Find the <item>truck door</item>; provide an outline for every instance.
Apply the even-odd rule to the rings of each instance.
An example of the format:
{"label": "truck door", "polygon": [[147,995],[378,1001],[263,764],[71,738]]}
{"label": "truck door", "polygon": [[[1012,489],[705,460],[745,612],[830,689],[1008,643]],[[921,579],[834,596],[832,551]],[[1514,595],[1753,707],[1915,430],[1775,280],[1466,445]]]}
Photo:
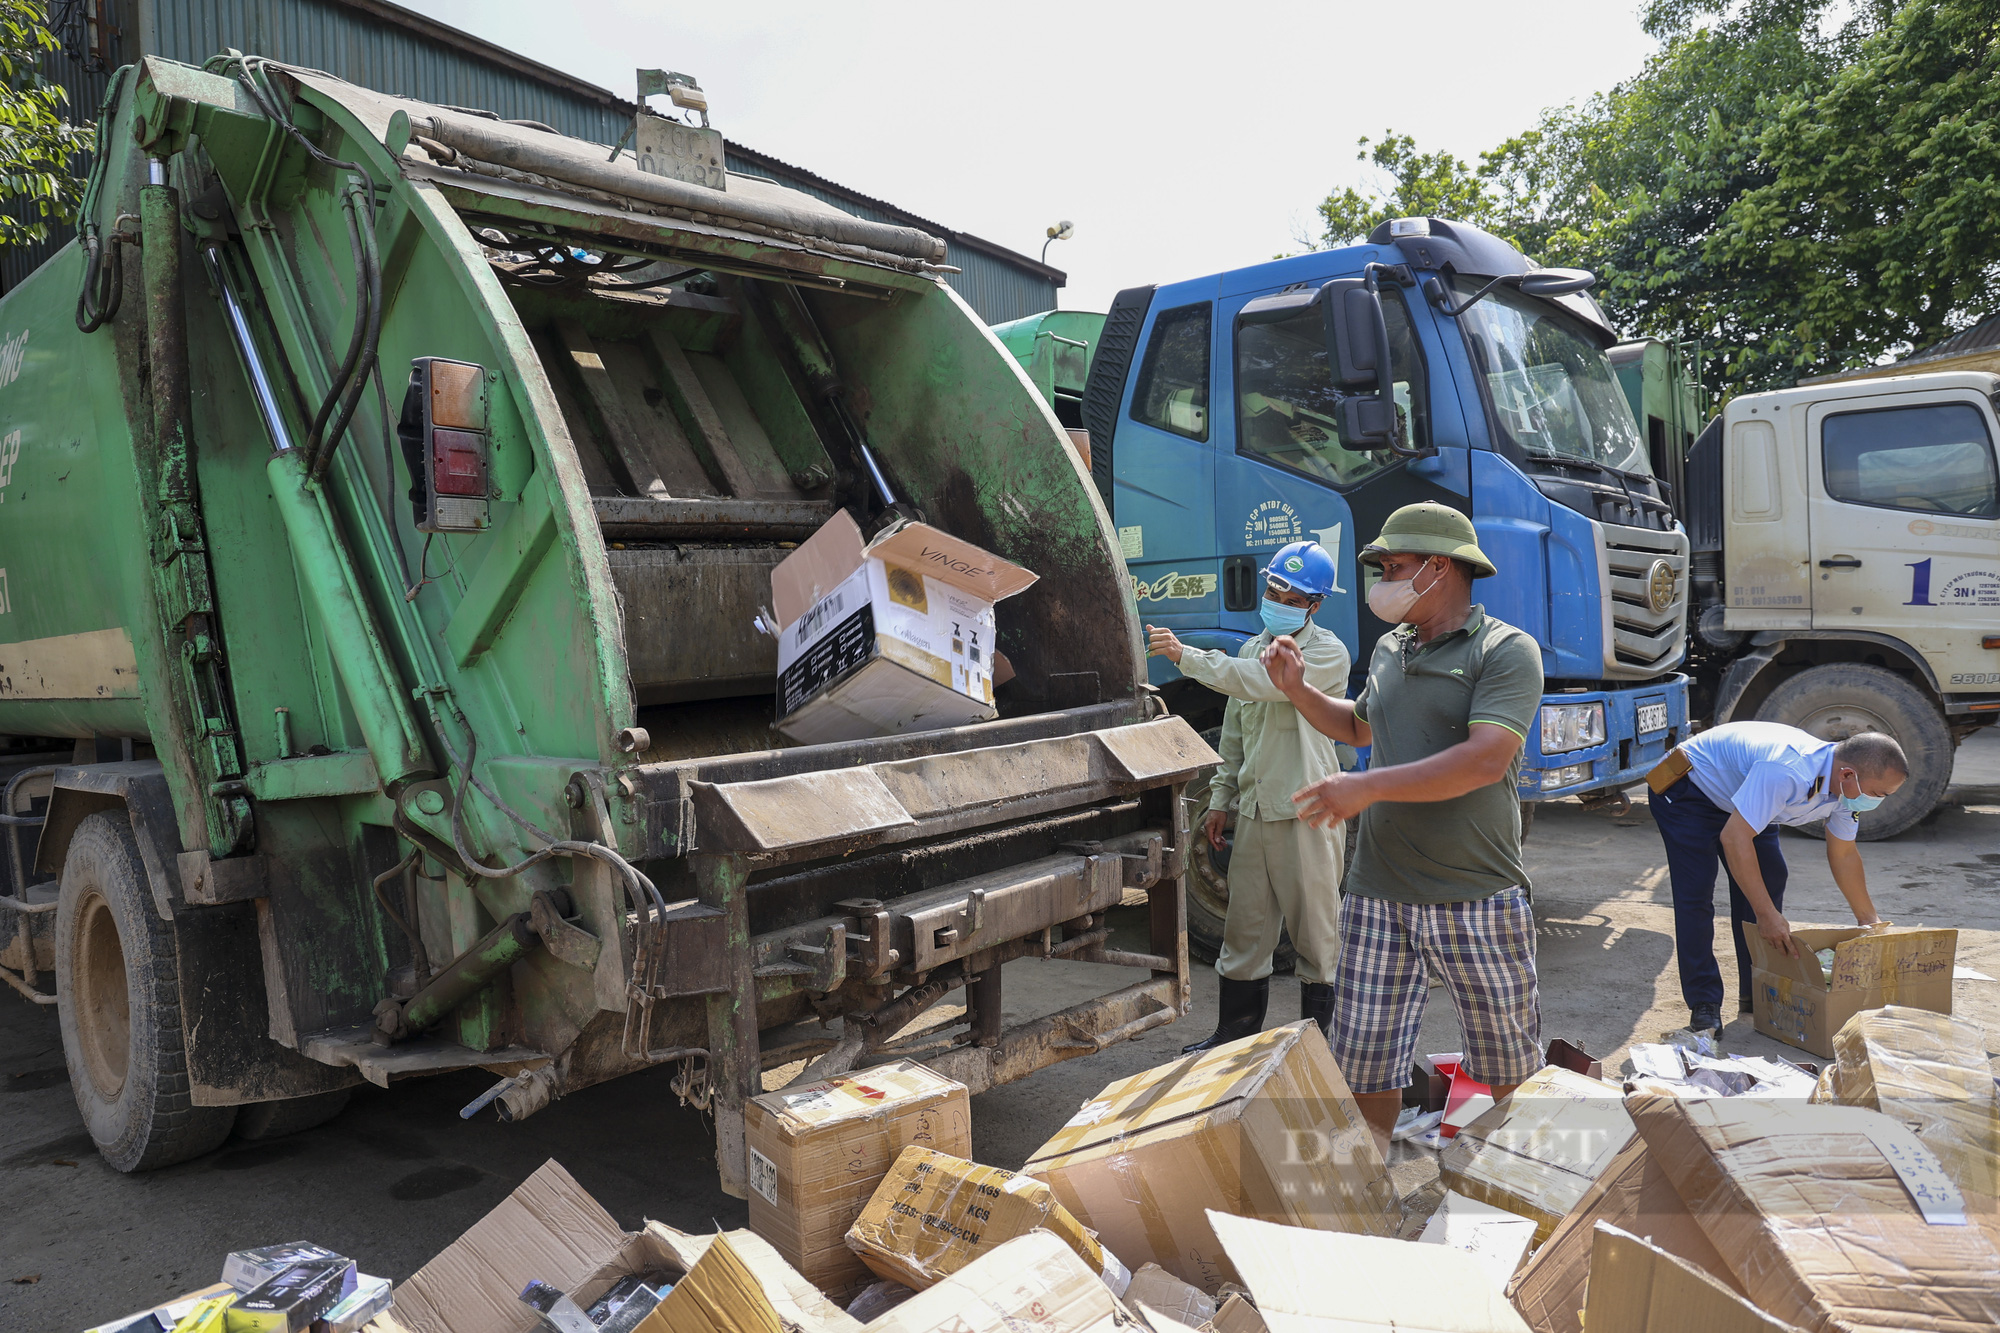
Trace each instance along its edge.
{"label": "truck door", "polygon": [[[1414,500],[1443,498],[1463,509],[1464,497],[1442,495],[1436,486],[1410,476],[1390,450],[1350,451],[1339,438],[1337,398],[1327,365],[1322,315],[1316,308],[1280,322],[1235,324],[1225,390],[1230,401],[1218,458],[1215,523],[1224,565],[1225,627],[1255,634],[1262,629],[1254,601],[1263,591],[1254,574],[1277,548],[1296,540],[1316,540],[1336,558],[1339,586],[1315,619],[1346,642],[1358,668],[1364,670],[1375,639],[1385,627],[1360,606],[1362,585],[1354,552],[1377,532],[1390,511]],[[1431,442],[1431,405],[1424,359],[1400,291],[1385,287],[1382,301],[1390,331],[1396,402],[1406,419],[1412,444]],[[1224,306],[1233,317],[1243,300]]]}
{"label": "truck door", "polygon": [[1980,639],[2000,624],[2000,473],[1996,469],[1992,408],[1970,388],[1922,396],[1888,393],[1813,405],[1807,413],[1814,628],[1873,631],[1900,638],[1925,656],[1944,688],[1977,689],[2000,685],[2000,653],[1982,648]]}
{"label": "truck door", "polygon": [[1213,302],[1206,294],[1194,302],[1175,304],[1172,288],[1160,291],[1141,344],[1126,420],[1118,428],[1114,476],[1116,521],[1142,621],[1177,629],[1214,627],[1220,610],[1220,574],[1212,515],[1215,469],[1210,406]]}

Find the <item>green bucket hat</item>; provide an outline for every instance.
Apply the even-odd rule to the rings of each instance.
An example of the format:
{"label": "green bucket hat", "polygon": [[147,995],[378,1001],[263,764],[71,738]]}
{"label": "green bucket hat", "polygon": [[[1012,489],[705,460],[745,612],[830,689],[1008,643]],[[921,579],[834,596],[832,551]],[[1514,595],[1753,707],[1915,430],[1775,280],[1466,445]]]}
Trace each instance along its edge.
{"label": "green bucket hat", "polygon": [[1497,569],[1478,547],[1474,526],[1465,515],[1436,502],[1421,502],[1401,507],[1389,516],[1377,538],[1358,553],[1358,561],[1379,566],[1382,555],[1390,554],[1440,555],[1464,561],[1473,567],[1478,577],[1493,577]]}

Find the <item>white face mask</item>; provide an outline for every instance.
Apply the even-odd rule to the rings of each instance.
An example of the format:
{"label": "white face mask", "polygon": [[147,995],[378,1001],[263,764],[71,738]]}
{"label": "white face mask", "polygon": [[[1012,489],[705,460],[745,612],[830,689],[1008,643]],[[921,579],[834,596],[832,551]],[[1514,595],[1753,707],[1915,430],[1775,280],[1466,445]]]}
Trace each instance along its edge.
{"label": "white face mask", "polygon": [[1408,579],[1392,582],[1378,582],[1369,590],[1367,599],[1370,610],[1377,618],[1391,625],[1409,623],[1411,614],[1418,602],[1439,584],[1442,578],[1441,570],[1426,587],[1419,589],[1415,580],[1422,574],[1422,565],[1415,575]]}

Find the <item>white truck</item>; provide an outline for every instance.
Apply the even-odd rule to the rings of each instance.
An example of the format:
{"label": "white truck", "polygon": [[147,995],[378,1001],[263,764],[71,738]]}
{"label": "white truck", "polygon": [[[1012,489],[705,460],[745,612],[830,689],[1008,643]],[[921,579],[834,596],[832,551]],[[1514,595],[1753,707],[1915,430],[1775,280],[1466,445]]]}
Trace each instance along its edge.
{"label": "white truck", "polygon": [[1876,729],[1897,737],[1911,759],[1911,780],[1861,825],[1864,839],[1892,837],[1931,815],[1948,785],[1956,743],[2000,718],[2000,474],[1995,455],[2000,374],[1955,371],[1815,384],[1734,398],[1697,439],[1687,458],[1680,512],[1692,545],[1691,671],[1698,693],[1691,711],[1719,722],[1754,718],[1789,723],[1828,739]]}

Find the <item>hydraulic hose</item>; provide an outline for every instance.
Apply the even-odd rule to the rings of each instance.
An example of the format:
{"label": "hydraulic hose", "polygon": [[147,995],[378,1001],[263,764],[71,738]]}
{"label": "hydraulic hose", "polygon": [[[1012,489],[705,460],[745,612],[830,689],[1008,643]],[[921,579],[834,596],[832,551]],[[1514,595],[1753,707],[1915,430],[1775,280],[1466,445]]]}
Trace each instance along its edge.
{"label": "hydraulic hose", "polygon": [[349,174],[342,198],[356,271],[356,312],[349,346],[308,431],[304,446],[307,477],[319,481],[352,420],[377,358],[382,312],[382,290],[379,251],[376,240],[373,177],[363,165],[327,154],[286,115],[282,99],[268,84],[267,62],[257,57],[231,56],[221,66],[237,65],[239,82],[266,117],[279,126],[318,163]]}
{"label": "hydraulic hose", "polygon": [[[451,743],[438,708],[433,701],[430,711],[439,736],[461,780],[454,786],[449,814],[452,846],[468,874],[487,879],[510,879],[555,856],[591,858],[615,868],[625,880],[637,914],[653,913],[656,921],[664,921],[667,909],[664,897],[652,881],[609,845],[599,842],[554,838],[517,813],[474,776],[478,737],[460,711],[453,707],[454,716],[466,732],[467,752],[462,757]],[[467,844],[463,820],[464,792],[474,787],[508,818],[547,845],[518,862],[496,868],[484,865]]]}
{"label": "hydraulic hose", "polygon": [[85,272],[76,304],[75,323],[80,332],[90,334],[118,315],[123,289],[121,244],[115,236],[107,243],[102,237],[96,219],[104,174],[108,167],[108,158],[101,147],[108,142],[111,115],[132,67],[121,67],[109,81],[99,109],[94,142],[99,146],[98,158],[90,174],[80,208],[79,241],[86,255]]}

